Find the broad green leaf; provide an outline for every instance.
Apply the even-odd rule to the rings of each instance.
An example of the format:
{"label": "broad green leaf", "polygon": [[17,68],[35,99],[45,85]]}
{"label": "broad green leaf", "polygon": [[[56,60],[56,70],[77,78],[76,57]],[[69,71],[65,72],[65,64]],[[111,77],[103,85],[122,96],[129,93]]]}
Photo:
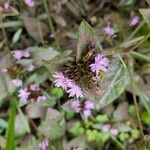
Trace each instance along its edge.
{"label": "broad green leaf", "polygon": [[138,10],[140,11],[140,12],[147,23],[149,26],[150,24],[150,8],[143,8]]}
{"label": "broad green leaf", "polygon": [[103,80],[103,85],[104,83],[103,90],[104,88],[104,93],[101,98],[100,98],[98,103],[97,105],[97,109],[103,108],[104,107],[111,103],[120,96],[120,94],[124,91],[126,86],[129,82],[129,76],[127,71],[124,67],[123,65],[119,60],[115,59],[110,66],[107,73],[106,74],[106,75]]}
{"label": "broad green leaf", "polygon": [[92,28],[87,22],[83,20],[80,25],[79,27],[79,31],[78,35],[79,33],[77,49],[76,60],[79,60],[80,59],[83,52],[87,47],[89,44],[95,45],[94,46],[98,49],[102,49],[98,39],[96,36],[95,32]]}
{"label": "broad green leaf", "polygon": [[18,30],[17,30],[13,37],[12,41],[12,45],[16,43],[20,38],[22,32],[22,28]]}
{"label": "broad green leaf", "polygon": [[[10,11],[2,13],[2,16],[3,18],[13,16],[18,16],[19,14],[18,10],[13,7],[12,8],[11,6]],[[0,17],[1,17],[1,16],[0,15]],[[1,26],[1,25],[0,24],[0,26]]]}
{"label": "broad green leaf", "polygon": [[59,55],[59,52],[55,50],[51,47],[38,47],[34,46],[36,47],[28,47],[27,49],[30,51],[33,58],[34,63],[38,66],[44,65],[43,64],[43,60],[48,61],[52,60],[54,58]]}
{"label": "broad green leaf", "polygon": [[30,133],[30,129],[27,117],[25,116],[19,107],[18,106],[18,110],[19,114],[17,116],[16,114],[15,125],[15,135],[16,137],[20,137],[26,134],[26,133]]}
{"label": "broad green leaf", "polygon": [[43,135],[48,138],[52,140],[58,139],[59,138],[63,136],[65,131],[65,120],[62,114],[56,110],[51,108],[49,108],[47,112],[45,120],[44,119],[38,129],[39,130],[39,134]]}
{"label": "broad green leaf", "polygon": [[15,91],[16,87],[15,88],[11,81],[10,77],[8,76],[7,72],[3,71],[7,69],[6,68],[10,67],[13,63],[11,59],[11,56],[9,54],[5,54],[1,53],[0,58],[0,105],[2,101],[8,94],[11,94]]}
{"label": "broad green leaf", "polygon": [[57,69],[59,65],[69,60],[70,60],[72,59],[68,56],[73,52],[69,50],[67,50],[61,53],[57,56],[54,58],[50,60],[44,60],[43,58],[43,64],[49,71],[51,75],[52,78],[52,75],[56,69]]}
{"label": "broad green leaf", "polygon": [[12,104],[9,120],[9,125],[7,131],[6,137],[6,141],[5,150],[15,150],[15,143],[14,128],[15,124],[16,110],[17,106],[16,105],[16,100],[14,99],[13,99]]}

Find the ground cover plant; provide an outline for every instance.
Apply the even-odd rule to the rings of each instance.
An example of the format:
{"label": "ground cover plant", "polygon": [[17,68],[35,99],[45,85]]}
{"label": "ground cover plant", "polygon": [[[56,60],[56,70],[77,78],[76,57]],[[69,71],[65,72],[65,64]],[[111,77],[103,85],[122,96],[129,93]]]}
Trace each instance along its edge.
{"label": "ground cover plant", "polygon": [[150,150],[150,49],[150,44],[149,40],[150,36],[150,0],[84,0],[18,0],[1,0],[0,3],[0,103],[0,149],[9,150]]}

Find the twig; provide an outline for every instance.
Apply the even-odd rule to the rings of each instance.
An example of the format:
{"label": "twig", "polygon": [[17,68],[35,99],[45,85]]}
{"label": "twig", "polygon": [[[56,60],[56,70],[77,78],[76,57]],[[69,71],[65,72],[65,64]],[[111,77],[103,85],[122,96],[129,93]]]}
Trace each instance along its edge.
{"label": "twig", "polygon": [[55,41],[59,49],[59,46],[60,48],[59,44],[56,33],[54,29],[53,23],[52,22],[51,15],[49,10],[48,5],[46,0],[43,0],[44,7],[47,15],[48,17],[48,21],[49,27],[51,30],[55,38]]}
{"label": "twig", "polygon": [[[134,87],[134,81],[132,71],[129,65],[128,64],[129,74],[130,79],[131,83],[131,86],[133,94],[133,99],[136,110],[136,113],[138,121],[138,126],[139,126],[142,137],[144,137],[144,135],[142,125],[140,118],[139,110],[138,106],[135,92]],[[129,55],[128,55],[129,57],[131,56]]]}

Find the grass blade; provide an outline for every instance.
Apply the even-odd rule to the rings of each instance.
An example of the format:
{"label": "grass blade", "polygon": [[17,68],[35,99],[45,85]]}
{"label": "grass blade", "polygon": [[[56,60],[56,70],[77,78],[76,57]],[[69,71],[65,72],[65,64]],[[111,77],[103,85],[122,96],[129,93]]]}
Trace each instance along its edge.
{"label": "grass blade", "polygon": [[7,130],[6,141],[5,150],[14,150],[15,148],[15,142],[14,138],[15,140],[14,133],[15,120],[16,112],[16,102],[17,101],[13,100],[11,109],[9,121],[9,125]]}

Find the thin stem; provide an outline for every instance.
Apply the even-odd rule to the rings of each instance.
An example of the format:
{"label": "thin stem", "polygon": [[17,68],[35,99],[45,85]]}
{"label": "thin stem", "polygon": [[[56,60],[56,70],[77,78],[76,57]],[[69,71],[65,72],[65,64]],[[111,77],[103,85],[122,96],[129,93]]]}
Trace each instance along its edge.
{"label": "thin stem", "polygon": [[139,59],[142,60],[149,62],[150,62],[150,57],[137,52],[133,51],[131,51],[130,54],[134,57]]}
{"label": "thin stem", "polygon": [[41,41],[42,45],[45,46],[44,42],[43,35],[40,22],[38,20],[37,22],[38,26],[39,34]]}
{"label": "thin stem", "polygon": [[145,24],[145,20],[143,20],[136,28],[127,39],[126,41],[127,41],[131,40],[141,27]]}
{"label": "thin stem", "polygon": [[48,21],[49,27],[51,30],[55,38],[56,45],[59,47],[60,47],[59,44],[56,33],[54,29],[54,27],[52,21],[51,15],[49,10],[48,5],[46,0],[43,0],[44,7],[47,15],[48,17]]}
{"label": "thin stem", "polygon": [[112,140],[123,150],[124,150],[124,146],[113,136],[111,136]]}
{"label": "thin stem", "polygon": [[1,15],[0,16],[0,22],[2,26],[2,32],[5,43],[6,47],[8,52],[10,52],[10,50],[8,44],[8,39],[6,34],[5,29],[3,25],[3,19]]}
{"label": "thin stem", "polygon": [[[134,81],[132,71],[129,65],[128,67],[129,71],[129,75],[131,83],[131,86],[133,94],[133,99],[136,110],[136,114],[138,121],[138,126],[139,126],[142,137],[144,137],[144,135],[142,125],[140,118],[139,110],[136,97],[134,86]],[[129,56],[130,58],[130,55]]]}

